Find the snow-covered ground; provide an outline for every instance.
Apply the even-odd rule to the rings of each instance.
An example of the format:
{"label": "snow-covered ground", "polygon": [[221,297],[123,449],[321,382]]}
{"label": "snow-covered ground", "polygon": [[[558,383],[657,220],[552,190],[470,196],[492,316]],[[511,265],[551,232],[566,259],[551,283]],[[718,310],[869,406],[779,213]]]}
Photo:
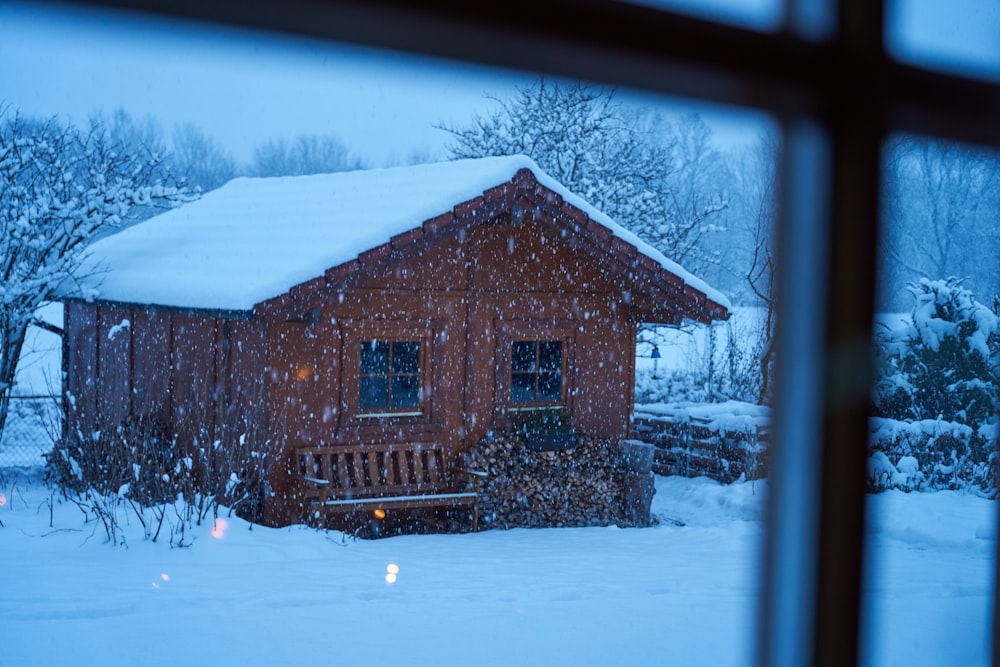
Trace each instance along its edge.
{"label": "snow-covered ground", "polygon": [[[74,504],[56,502],[50,515],[50,492],[38,483],[8,473],[3,485],[0,538],[5,567],[0,568],[0,665],[354,664],[461,665],[744,665],[752,663],[765,483],[722,485],[703,479],[658,478],[654,509],[661,523],[649,529],[590,528],[495,531],[461,535],[410,536],[363,542],[303,528],[265,529],[228,517],[226,527],[201,526],[191,547],[176,549],[142,540],[140,526],[129,526],[128,549],[105,544],[101,527],[86,523]],[[870,498],[876,521],[869,537],[880,566],[872,582],[871,665],[988,665],[987,632],[991,591],[995,502],[952,492],[917,494],[890,492]],[[399,569],[394,584],[385,580],[391,565]]]}

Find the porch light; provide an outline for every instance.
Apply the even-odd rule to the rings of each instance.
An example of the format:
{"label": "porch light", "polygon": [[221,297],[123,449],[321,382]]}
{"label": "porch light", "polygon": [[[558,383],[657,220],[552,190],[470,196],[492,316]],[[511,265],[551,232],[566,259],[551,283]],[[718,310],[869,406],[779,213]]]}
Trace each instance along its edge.
{"label": "porch light", "polygon": [[651,353],[651,357],[653,360],[653,379],[658,379],[657,376],[658,361],[661,357],[661,355],[657,345],[653,344]]}
{"label": "porch light", "polygon": [[379,509],[375,509],[373,513],[375,518],[378,520],[381,520],[385,518],[386,514],[385,510],[380,508]]}

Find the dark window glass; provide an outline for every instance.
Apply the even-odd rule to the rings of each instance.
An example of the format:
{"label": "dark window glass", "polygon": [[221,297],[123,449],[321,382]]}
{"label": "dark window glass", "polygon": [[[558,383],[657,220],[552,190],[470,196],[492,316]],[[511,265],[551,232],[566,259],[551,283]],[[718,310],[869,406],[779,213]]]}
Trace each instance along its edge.
{"label": "dark window glass", "polygon": [[421,343],[413,341],[365,341],[360,344],[360,372],[358,410],[397,410],[419,407],[421,398]]}
{"label": "dark window glass", "polygon": [[562,345],[561,341],[544,341],[539,343],[539,367],[543,370],[561,370],[562,366]]}
{"label": "dark window glass", "polygon": [[392,347],[392,369],[393,373],[418,373],[420,369],[420,343],[416,342],[395,342]]}
{"label": "dark window glass", "polygon": [[388,393],[388,378],[385,376],[362,376],[360,381],[359,408],[363,409],[380,408],[387,406]]}
{"label": "dark window glass", "polygon": [[526,373],[516,373],[512,375],[511,394],[511,400],[516,403],[529,403],[535,401],[535,378],[534,374]]}
{"label": "dark window glass", "polygon": [[391,408],[417,407],[419,404],[419,375],[406,375],[404,376],[395,376],[392,381],[391,404]]}
{"label": "dark window glass", "polygon": [[518,341],[513,343],[512,348],[512,370],[518,372],[533,372],[535,369],[536,355],[536,342],[532,341]]}
{"label": "dark window glass", "polygon": [[514,341],[511,350],[511,387],[510,402],[523,404],[556,403],[562,400],[562,390],[563,346],[561,341]]}
{"label": "dark window glass", "polygon": [[548,402],[557,401],[561,400],[562,376],[560,371],[544,373],[539,373],[538,392],[537,400]]}
{"label": "dark window glass", "polygon": [[377,373],[384,374],[388,371],[389,348],[389,343],[383,342],[370,341],[362,343],[361,348],[361,373]]}

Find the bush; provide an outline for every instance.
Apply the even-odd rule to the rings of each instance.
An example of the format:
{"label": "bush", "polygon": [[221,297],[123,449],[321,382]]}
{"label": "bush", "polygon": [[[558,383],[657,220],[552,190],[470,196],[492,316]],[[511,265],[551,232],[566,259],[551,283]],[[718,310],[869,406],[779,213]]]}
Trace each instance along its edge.
{"label": "bush", "polygon": [[900,489],[973,489],[993,496],[996,492],[996,465],[995,438],[998,391],[997,360],[998,327],[996,314],[973,298],[973,294],[956,278],[934,281],[924,278],[908,287],[915,300],[909,323],[896,329],[876,331],[878,375],[874,390],[874,412],[868,473],[869,490]]}
{"label": "bush", "polygon": [[934,282],[925,278],[908,286],[915,299],[910,324],[894,330],[876,332],[879,373],[874,392],[875,414],[880,417],[902,420],[940,419],[978,426],[995,417],[997,404],[997,371],[991,351],[997,344],[997,318],[990,309],[974,300],[972,293],[956,277]]}
{"label": "bush", "polygon": [[109,540],[118,543],[122,513],[136,516],[146,529],[146,537],[155,541],[169,512],[174,519],[168,523],[171,543],[184,546],[184,529],[217,515],[222,504],[251,520],[259,519],[269,461],[266,452],[250,451],[243,435],[225,444],[217,439],[208,447],[187,446],[170,437],[160,422],[151,418],[129,418],[114,430],[60,440],[49,454],[46,469],[47,479],[57,485],[67,498],[78,504],[86,513],[103,522]]}
{"label": "bush", "polygon": [[903,421],[875,418],[871,420],[871,432],[869,444],[868,488],[872,493],[894,488],[906,491],[920,490],[963,489],[991,496],[996,495],[997,456],[995,450],[995,426],[987,426],[976,429],[964,424],[939,420]]}

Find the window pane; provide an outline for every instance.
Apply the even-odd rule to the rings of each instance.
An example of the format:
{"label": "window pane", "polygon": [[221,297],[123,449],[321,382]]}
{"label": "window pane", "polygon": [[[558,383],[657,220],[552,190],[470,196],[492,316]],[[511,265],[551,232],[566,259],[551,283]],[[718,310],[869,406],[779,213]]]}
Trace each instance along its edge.
{"label": "window pane", "polygon": [[392,371],[395,373],[418,373],[420,370],[420,342],[394,342],[392,348]]}
{"label": "window pane", "polygon": [[512,344],[512,370],[517,371],[534,371],[536,359],[536,343],[533,341],[517,341]]}
{"label": "window pane", "polygon": [[389,347],[388,343],[384,342],[369,341],[361,343],[361,373],[379,373],[384,374],[388,372]]}
{"label": "window pane", "polygon": [[562,389],[562,375],[560,371],[554,372],[543,372],[539,374],[538,400],[548,402],[561,400],[562,396],[561,387]]}
{"label": "window pane", "polygon": [[961,4],[948,0],[896,0],[887,4],[886,31],[886,45],[891,54],[900,60],[924,67],[969,76],[1000,81],[1000,4],[993,0],[962,0]]}
{"label": "window pane", "polygon": [[539,365],[542,370],[562,370],[562,343],[559,341],[545,341],[539,343]]}
{"label": "window pane", "polygon": [[397,376],[392,378],[392,388],[391,407],[395,408],[412,407],[418,407],[420,400],[420,379],[416,374],[411,376]]}
{"label": "window pane", "polygon": [[628,0],[633,3],[662,9],[750,29],[762,31],[774,31],[781,27],[782,11],[783,5],[782,0]]}
{"label": "window pane", "polygon": [[868,451],[867,546],[861,664],[872,667],[894,664],[989,664],[996,529],[996,495],[995,464],[1000,333],[997,326],[995,295],[1000,284],[996,250],[1000,245],[1000,161],[997,154],[980,148],[911,135],[894,136],[885,149],[883,225],[875,332],[876,362]]}
{"label": "window pane", "polygon": [[385,376],[369,376],[360,378],[359,405],[359,409],[382,408],[388,407],[388,378]]}
{"label": "window pane", "polygon": [[535,401],[535,391],[534,384],[536,375],[528,373],[513,373],[511,379],[511,401],[515,403],[530,403]]}

